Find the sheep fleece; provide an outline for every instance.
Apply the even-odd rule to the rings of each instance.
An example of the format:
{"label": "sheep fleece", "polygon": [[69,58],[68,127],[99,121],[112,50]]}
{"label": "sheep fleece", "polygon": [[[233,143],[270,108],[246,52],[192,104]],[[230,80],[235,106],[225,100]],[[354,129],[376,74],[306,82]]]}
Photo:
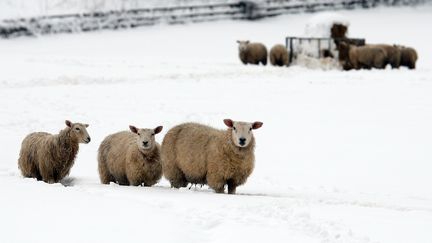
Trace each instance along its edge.
{"label": "sheep fleece", "polygon": [[263,44],[259,43],[249,43],[246,50],[242,51],[239,52],[239,57],[243,64],[249,64],[247,63],[254,64],[259,64],[260,62],[264,65],[268,64],[267,63],[267,49]]}
{"label": "sheep fleece", "polygon": [[162,167],[160,161],[160,152],[159,144],[156,143],[152,151],[145,154],[140,151],[136,142],[136,134],[128,131],[123,131],[110,135],[104,139],[99,148],[98,158],[100,179],[102,183],[107,184],[111,181],[113,182],[117,182],[122,185],[139,185],[143,183],[146,186],[151,186],[158,182],[162,175]]}
{"label": "sheep fleece", "polygon": [[37,132],[29,134],[23,141],[22,144],[18,164],[23,176],[26,177],[36,178],[50,183],[59,181],[68,175],[74,163],[74,160],[79,148],[78,141],[73,140],[70,135],[70,128],[66,128],[58,134],[54,135],[44,132]]}
{"label": "sheep fleece", "polygon": [[165,136],[162,145],[162,163],[165,177],[169,180],[174,187],[185,187],[188,183],[207,184],[218,192],[223,191],[225,184],[230,183],[236,186],[244,184],[254,168],[254,150],[255,142],[254,137],[247,147],[243,148],[236,147],[232,142],[231,129],[223,130],[218,130],[211,127],[195,123],[185,123],[172,128]]}
{"label": "sheep fleece", "polygon": [[349,52],[349,59],[355,69],[365,68],[369,69],[373,67],[381,69],[385,67],[386,57],[386,51],[381,48],[375,46],[371,46],[365,45],[367,46],[362,46],[358,47],[354,46],[351,46]]}
{"label": "sheep fleece", "polygon": [[289,62],[289,55],[287,50],[285,47],[285,46],[279,44],[274,46],[273,46],[270,51],[270,61],[272,65],[277,66],[288,66]]}

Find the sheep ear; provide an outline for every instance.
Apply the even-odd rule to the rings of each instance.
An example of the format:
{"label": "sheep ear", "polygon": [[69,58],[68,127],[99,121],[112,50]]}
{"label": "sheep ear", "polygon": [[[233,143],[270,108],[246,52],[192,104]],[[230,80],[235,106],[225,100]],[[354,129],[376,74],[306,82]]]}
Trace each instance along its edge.
{"label": "sheep ear", "polygon": [[223,120],[225,124],[225,125],[231,128],[232,126],[233,128],[233,121],[230,119],[225,119]]}
{"label": "sheep ear", "polygon": [[72,122],[68,120],[65,120],[65,123],[67,127],[72,127]]}
{"label": "sheep ear", "polygon": [[257,121],[253,123],[252,127],[253,129],[257,129],[261,127],[262,127],[263,123],[258,121]]}
{"label": "sheep ear", "polygon": [[248,40],[246,40],[245,43],[248,44],[251,42]]}
{"label": "sheep ear", "polygon": [[89,124],[84,124],[84,125],[86,128],[89,127]]}
{"label": "sheep ear", "polygon": [[130,125],[129,127],[131,132],[136,133],[138,133],[138,129],[134,126]]}
{"label": "sheep ear", "polygon": [[157,134],[161,132],[163,128],[163,126],[159,126],[154,129],[155,134]]}

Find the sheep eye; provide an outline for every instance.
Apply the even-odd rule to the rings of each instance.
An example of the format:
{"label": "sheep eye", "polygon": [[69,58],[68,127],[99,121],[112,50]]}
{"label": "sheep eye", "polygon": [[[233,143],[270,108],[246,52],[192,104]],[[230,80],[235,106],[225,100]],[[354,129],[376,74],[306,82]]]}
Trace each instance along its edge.
{"label": "sheep eye", "polygon": [[252,128],[250,128],[249,131],[252,131]]}
{"label": "sheep eye", "polygon": [[234,126],[233,128],[234,132],[236,129]]}
{"label": "sheep eye", "polygon": [[77,128],[74,129],[78,131],[80,130],[77,126]]}
{"label": "sheep eye", "polygon": [[156,133],[152,133],[152,136],[156,135],[154,134]]}
{"label": "sheep eye", "polygon": [[140,133],[138,133],[136,134],[140,136]]}

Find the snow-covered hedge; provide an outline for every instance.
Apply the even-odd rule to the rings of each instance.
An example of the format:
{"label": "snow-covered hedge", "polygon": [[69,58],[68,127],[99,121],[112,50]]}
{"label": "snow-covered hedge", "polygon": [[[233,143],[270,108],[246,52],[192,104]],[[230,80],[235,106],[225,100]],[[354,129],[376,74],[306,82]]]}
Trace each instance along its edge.
{"label": "snow-covered hedge", "polygon": [[248,0],[244,1],[240,0],[148,0],[144,1],[138,0],[34,0],[30,1],[24,0],[0,0],[0,36],[5,38],[15,36],[87,31],[106,29],[128,28],[156,24],[162,22],[172,24],[176,23],[209,21],[223,19],[253,19],[297,12],[311,12],[323,10],[360,7],[371,7],[381,4],[393,5],[398,4],[417,4],[425,2],[425,0]]}

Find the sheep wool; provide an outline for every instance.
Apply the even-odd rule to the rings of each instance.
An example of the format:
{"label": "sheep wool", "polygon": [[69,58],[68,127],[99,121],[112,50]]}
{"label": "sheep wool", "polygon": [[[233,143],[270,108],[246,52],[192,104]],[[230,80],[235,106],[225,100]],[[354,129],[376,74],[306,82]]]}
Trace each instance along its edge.
{"label": "sheep wool", "polygon": [[18,166],[21,172],[24,177],[34,178],[49,183],[56,183],[68,175],[73,165],[79,149],[79,143],[90,143],[90,137],[86,129],[89,124],[75,123],[66,120],[67,127],[55,135],[44,132],[38,132],[32,133],[25,137],[22,143],[18,162]]}
{"label": "sheep wool", "polygon": [[162,176],[162,166],[160,160],[160,146],[155,140],[155,135],[162,130],[162,126],[152,129],[139,129],[133,126],[129,126],[131,131],[124,131],[113,134],[106,137],[101,144],[98,151],[98,167],[101,183],[106,184],[113,182],[123,185],[130,185],[139,186],[137,185],[151,186],[157,183]]}
{"label": "sheep wool", "polygon": [[288,66],[289,62],[289,55],[287,50],[286,47],[280,44],[276,44],[278,45],[273,46],[270,51],[270,63],[275,66]]}
{"label": "sheep wool", "polygon": [[254,158],[255,139],[251,130],[261,128],[262,122],[247,123],[245,122],[235,122],[229,119],[223,120],[228,127],[226,130],[220,130],[204,125],[196,123],[187,123],[181,124],[169,130],[163,140],[161,150],[162,164],[164,175],[170,182],[172,187],[178,188],[187,186],[188,183],[197,184],[207,184],[218,193],[223,193],[225,185],[228,185],[228,193],[235,194],[237,186],[244,184],[253,170],[255,157]]}
{"label": "sheep wool", "polygon": [[239,57],[243,64],[253,64],[257,65],[262,62],[263,66],[267,64],[267,49],[263,44],[259,43],[251,43],[247,40],[245,41],[236,41],[239,45]]}

